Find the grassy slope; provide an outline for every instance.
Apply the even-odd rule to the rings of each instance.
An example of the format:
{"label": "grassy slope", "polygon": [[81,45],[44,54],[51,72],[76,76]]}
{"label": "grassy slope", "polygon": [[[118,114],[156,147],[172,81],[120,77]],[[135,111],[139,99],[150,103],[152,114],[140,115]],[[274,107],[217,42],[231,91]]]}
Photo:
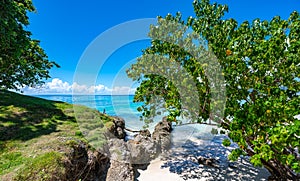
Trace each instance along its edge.
{"label": "grassy slope", "polygon": [[97,122],[97,126],[103,127],[103,123],[110,121],[112,119],[95,110],[87,108],[83,106],[74,106],[66,103],[46,100],[38,98],[23,95],[7,91],[0,90],[0,180],[52,180],[54,175],[58,177],[64,174],[64,168],[63,161],[66,157],[66,153],[70,150],[70,139],[73,145],[74,140],[84,140],[74,117],[74,109],[79,112],[83,120],[87,120]]}

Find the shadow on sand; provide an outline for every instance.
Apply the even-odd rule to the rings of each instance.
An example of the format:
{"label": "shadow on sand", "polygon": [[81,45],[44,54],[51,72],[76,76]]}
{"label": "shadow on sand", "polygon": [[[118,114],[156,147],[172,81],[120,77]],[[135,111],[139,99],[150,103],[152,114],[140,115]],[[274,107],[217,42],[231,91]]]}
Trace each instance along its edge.
{"label": "shadow on sand", "polygon": [[[184,180],[190,179],[201,180],[243,180],[267,180],[268,176],[270,175],[266,169],[254,167],[249,161],[247,157],[240,158],[236,162],[232,162],[228,161],[227,156],[230,152],[236,146],[224,147],[222,144],[222,140],[226,137],[222,136],[216,136],[212,140],[200,145],[196,143],[189,140],[179,148],[171,149],[170,152],[171,154],[165,158],[166,162],[160,168],[168,168],[170,172],[178,174]],[[217,164],[213,166],[209,166],[197,163],[199,162],[197,158],[201,156],[207,158],[214,158]]]}

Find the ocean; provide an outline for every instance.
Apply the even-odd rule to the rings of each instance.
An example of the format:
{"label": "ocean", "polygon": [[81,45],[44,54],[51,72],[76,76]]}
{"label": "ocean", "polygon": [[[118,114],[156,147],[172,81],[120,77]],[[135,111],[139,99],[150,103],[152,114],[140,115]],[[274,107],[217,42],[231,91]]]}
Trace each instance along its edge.
{"label": "ocean", "polygon": [[[71,95],[34,95],[37,97],[50,100],[67,102],[67,103],[84,105],[85,106],[99,110],[100,112],[104,112],[109,115],[114,116],[118,116],[124,118],[125,122],[127,128],[134,130],[139,130],[144,129],[143,126],[145,125],[143,121],[140,121],[141,114],[137,110],[138,107],[142,105],[142,103],[133,103],[133,95],[78,95],[73,96]],[[176,144],[182,145],[184,143],[188,140],[209,140],[213,137],[210,133],[212,128],[217,128],[214,126],[205,125],[197,124],[191,124],[193,125],[175,126],[174,124],[174,129],[172,133],[172,141]],[[156,117],[153,123],[149,124],[148,128],[150,132],[153,132],[155,126],[158,122],[162,120],[163,115]]]}
{"label": "ocean", "polygon": [[[96,109],[101,112],[104,112],[109,115],[114,116],[118,116],[124,118],[126,123],[126,127],[134,130],[138,130],[143,129],[144,123],[140,119],[141,114],[137,110],[138,107],[142,105],[142,103],[133,103],[133,95],[74,95],[76,96],[68,95],[33,95],[36,97],[55,101],[59,101],[66,102],[72,104],[77,104],[86,106],[92,108]],[[154,123],[148,128],[153,129],[154,127]]]}
{"label": "ocean", "polygon": [[128,113],[128,110],[129,111],[134,114],[138,115],[139,114],[136,109],[142,104],[134,103],[133,100],[133,95],[112,95],[114,96],[108,95],[74,95],[76,96],[68,95],[34,95],[35,97],[39,97],[41,98],[50,100],[66,102],[72,104],[77,104],[84,105],[91,108],[95,108],[101,112],[105,111],[108,114],[114,116],[118,115],[119,117],[118,113]]}

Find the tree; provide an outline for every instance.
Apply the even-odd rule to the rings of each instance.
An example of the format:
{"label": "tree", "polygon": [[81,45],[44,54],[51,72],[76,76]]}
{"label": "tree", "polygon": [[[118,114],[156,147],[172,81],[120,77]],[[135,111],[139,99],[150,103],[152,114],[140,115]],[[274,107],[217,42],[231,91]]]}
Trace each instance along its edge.
{"label": "tree", "polygon": [[[204,123],[208,120],[214,120],[219,123],[222,128],[227,130],[229,138],[238,144],[239,148],[235,150],[229,155],[229,159],[235,160],[241,155],[251,156],[250,161],[256,166],[263,166],[269,170],[274,179],[293,180],[299,179],[300,165],[299,147],[300,121],[294,117],[300,114],[300,101],[299,97],[300,87],[300,42],[300,16],[298,12],[292,12],[288,20],[284,20],[277,16],[270,21],[262,21],[256,18],[251,24],[247,21],[239,25],[235,19],[225,19],[224,14],[229,11],[227,5],[210,4],[209,0],[197,1],[193,2],[196,18],[191,17],[183,21],[179,12],[174,16],[168,15],[164,18],[158,17],[158,26],[151,26],[149,35],[152,39],[151,47],[143,51],[143,55],[138,60],[128,71],[128,76],[141,82],[133,98],[137,102],[145,102],[139,111],[143,112],[146,122],[151,122],[151,117],[158,113],[156,106],[165,107],[169,120],[175,120],[187,111],[181,106],[182,100],[181,93],[168,77],[161,74],[148,74],[146,70],[152,67],[145,62],[151,62],[155,64],[159,59],[148,55],[157,55],[165,57],[170,62],[175,61],[191,75],[196,83],[199,104],[198,111],[198,118],[191,120],[200,123]],[[199,63],[192,48],[187,42],[191,41],[189,37],[180,39],[184,33],[179,27],[177,31],[169,32],[165,29],[158,29],[164,25],[162,19],[179,23],[190,28],[202,38],[207,45],[197,44],[202,50],[202,58],[207,56],[212,51],[222,69],[222,74],[225,78],[226,92],[226,105],[223,114],[211,114],[212,110],[221,103],[211,100],[215,84],[210,84],[209,71],[213,72],[218,68],[216,64],[205,70],[207,61]],[[165,101],[151,100],[160,95]],[[171,41],[174,37],[179,39],[177,42]],[[161,39],[153,38],[157,33]],[[229,144],[230,140],[225,140],[224,145]],[[163,69],[158,66],[152,69]],[[216,109],[222,111],[222,106]],[[217,118],[223,118],[220,120],[215,120]]]}
{"label": "tree", "polygon": [[25,85],[30,86],[34,86],[42,84],[44,79],[50,78],[48,70],[54,66],[59,67],[55,62],[49,61],[44,51],[40,46],[38,40],[31,39],[31,33],[23,28],[29,24],[27,12],[33,12],[35,9],[31,0],[2,0],[0,3],[0,88],[18,90]]}

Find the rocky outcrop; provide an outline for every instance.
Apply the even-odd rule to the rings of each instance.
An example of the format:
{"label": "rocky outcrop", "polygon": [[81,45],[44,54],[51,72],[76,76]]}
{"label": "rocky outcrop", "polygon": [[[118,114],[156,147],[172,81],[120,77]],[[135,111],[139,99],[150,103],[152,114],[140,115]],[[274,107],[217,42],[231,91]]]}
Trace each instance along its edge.
{"label": "rocky outcrop", "polygon": [[142,129],[139,133],[139,135],[146,137],[151,137],[151,134],[149,130],[147,129],[143,130]]}
{"label": "rocky outcrop", "polygon": [[124,140],[117,132],[117,128],[125,129],[125,124],[123,120],[117,117],[114,121],[111,131],[117,137],[109,139],[108,144],[109,151],[109,155],[111,159],[111,165],[108,171],[107,176],[107,180],[134,180],[134,175],[138,174],[136,168],[143,166],[147,167],[151,160],[155,159],[159,154],[169,149],[171,142],[171,134],[172,128],[171,124],[165,119],[158,123],[155,128],[152,138],[149,130],[141,130],[133,139],[126,142]]}
{"label": "rocky outcrop", "polygon": [[111,163],[110,167],[107,174],[106,181],[119,181],[117,180],[124,181],[134,181],[134,170],[131,164],[129,163],[112,160]]}
{"label": "rocky outcrop", "polygon": [[115,137],[119,139],[125,139],[126,135],[125,128],[125,120],[122,118],[115,116],[117,117],[113,117],[113,119],[112,124],[108,126],[108,130],[112,135],[108,136],[111,137]]}
{"label": "rocky outcrop", "polygon": [[92,180],[105,181],[108,169],[110,166],[110,159],[105,155],[97,151],[88,151],[88,146],[85,144],[81,142],[77,143],[73,145],[71,150],[66,160],[65,161],[66,175],[64,180]]}
{"label": "rocky outcrop", "polygon": [[165,152],[166,151],[170,148],[171,144],[171,136],[172,126],[171,122],[168,122],[165,116],[163,119],[163,120],[156,125],[154,131],[152,135],[152,139],[158,143],[158,145],[160,145],[161,152]]}
{"label": "rocky outcrop", "polygon": [[107,174],[106,180],[109,181],[123,180],[126,181],[133,181],[134,179],[134,171],[131,162],[131,154],[126,142],[124,140],[116,138],[111,138],[113,139],[110,139],[108,144],[109,148],[109,155],[111,160],[111,164]]}
{"label": "rocky outcrop", "polygon": [[129,149],[128,150],[127,142],[126,142],[123,140],[115,138],[111,138],[113,139],[110,139],[108,144],[109,148],[109,155],[112,161],[113,160],[117,160],[115,161],[130,163],[131,161],[131,153]]}
{"label": "rocky outcrop", "polygon": [[163,120],[156,125],[152,136],[152,138],[149,130],[143,130],[139,132],[139,134],[135,136],[133,140],[129,140],[127,143],[131,156],[131,163],[134,164],[138,165],[142,165],[150,163],[150,161],[156,158],[161,153],[166,151],[170,148],[171,142],[171,136],[172,126],[170,122],[169,122],[164,118]]}
{"label": "rocky outcrop", "polygon": [[160,152],[160,148],[156,141],[147,136],[143,136],[142,134],[138,134],[133,140],[129,140],[127,143],[128,148],[131,154],[131,163],[134,164],[147,164],[152,160],[157,157]]}
{"label": "rocky outcrop", "polygon": [[154,132],[152,136],[149,130],[141,130],[133,139],[126,142],[125,139],[126,134],[125,131],[125,120],[119,117],[115,117],[108,127],[107,140],[102,150],[94,151],[88,150],[88,145],[80,141],[72,145],[72,150],[69,154],[68,159],[66,162],[66,180],[95,180],[100,181],[104,180],[111,181],[121,180],[128,181],[133,181],[138,174],[137,169],[142,167],[146,169],[151,160],[155,159],[158,155],[170,147],[171,139],[170,134],[172,127],[170,123],[165,119],[157,124]]}

